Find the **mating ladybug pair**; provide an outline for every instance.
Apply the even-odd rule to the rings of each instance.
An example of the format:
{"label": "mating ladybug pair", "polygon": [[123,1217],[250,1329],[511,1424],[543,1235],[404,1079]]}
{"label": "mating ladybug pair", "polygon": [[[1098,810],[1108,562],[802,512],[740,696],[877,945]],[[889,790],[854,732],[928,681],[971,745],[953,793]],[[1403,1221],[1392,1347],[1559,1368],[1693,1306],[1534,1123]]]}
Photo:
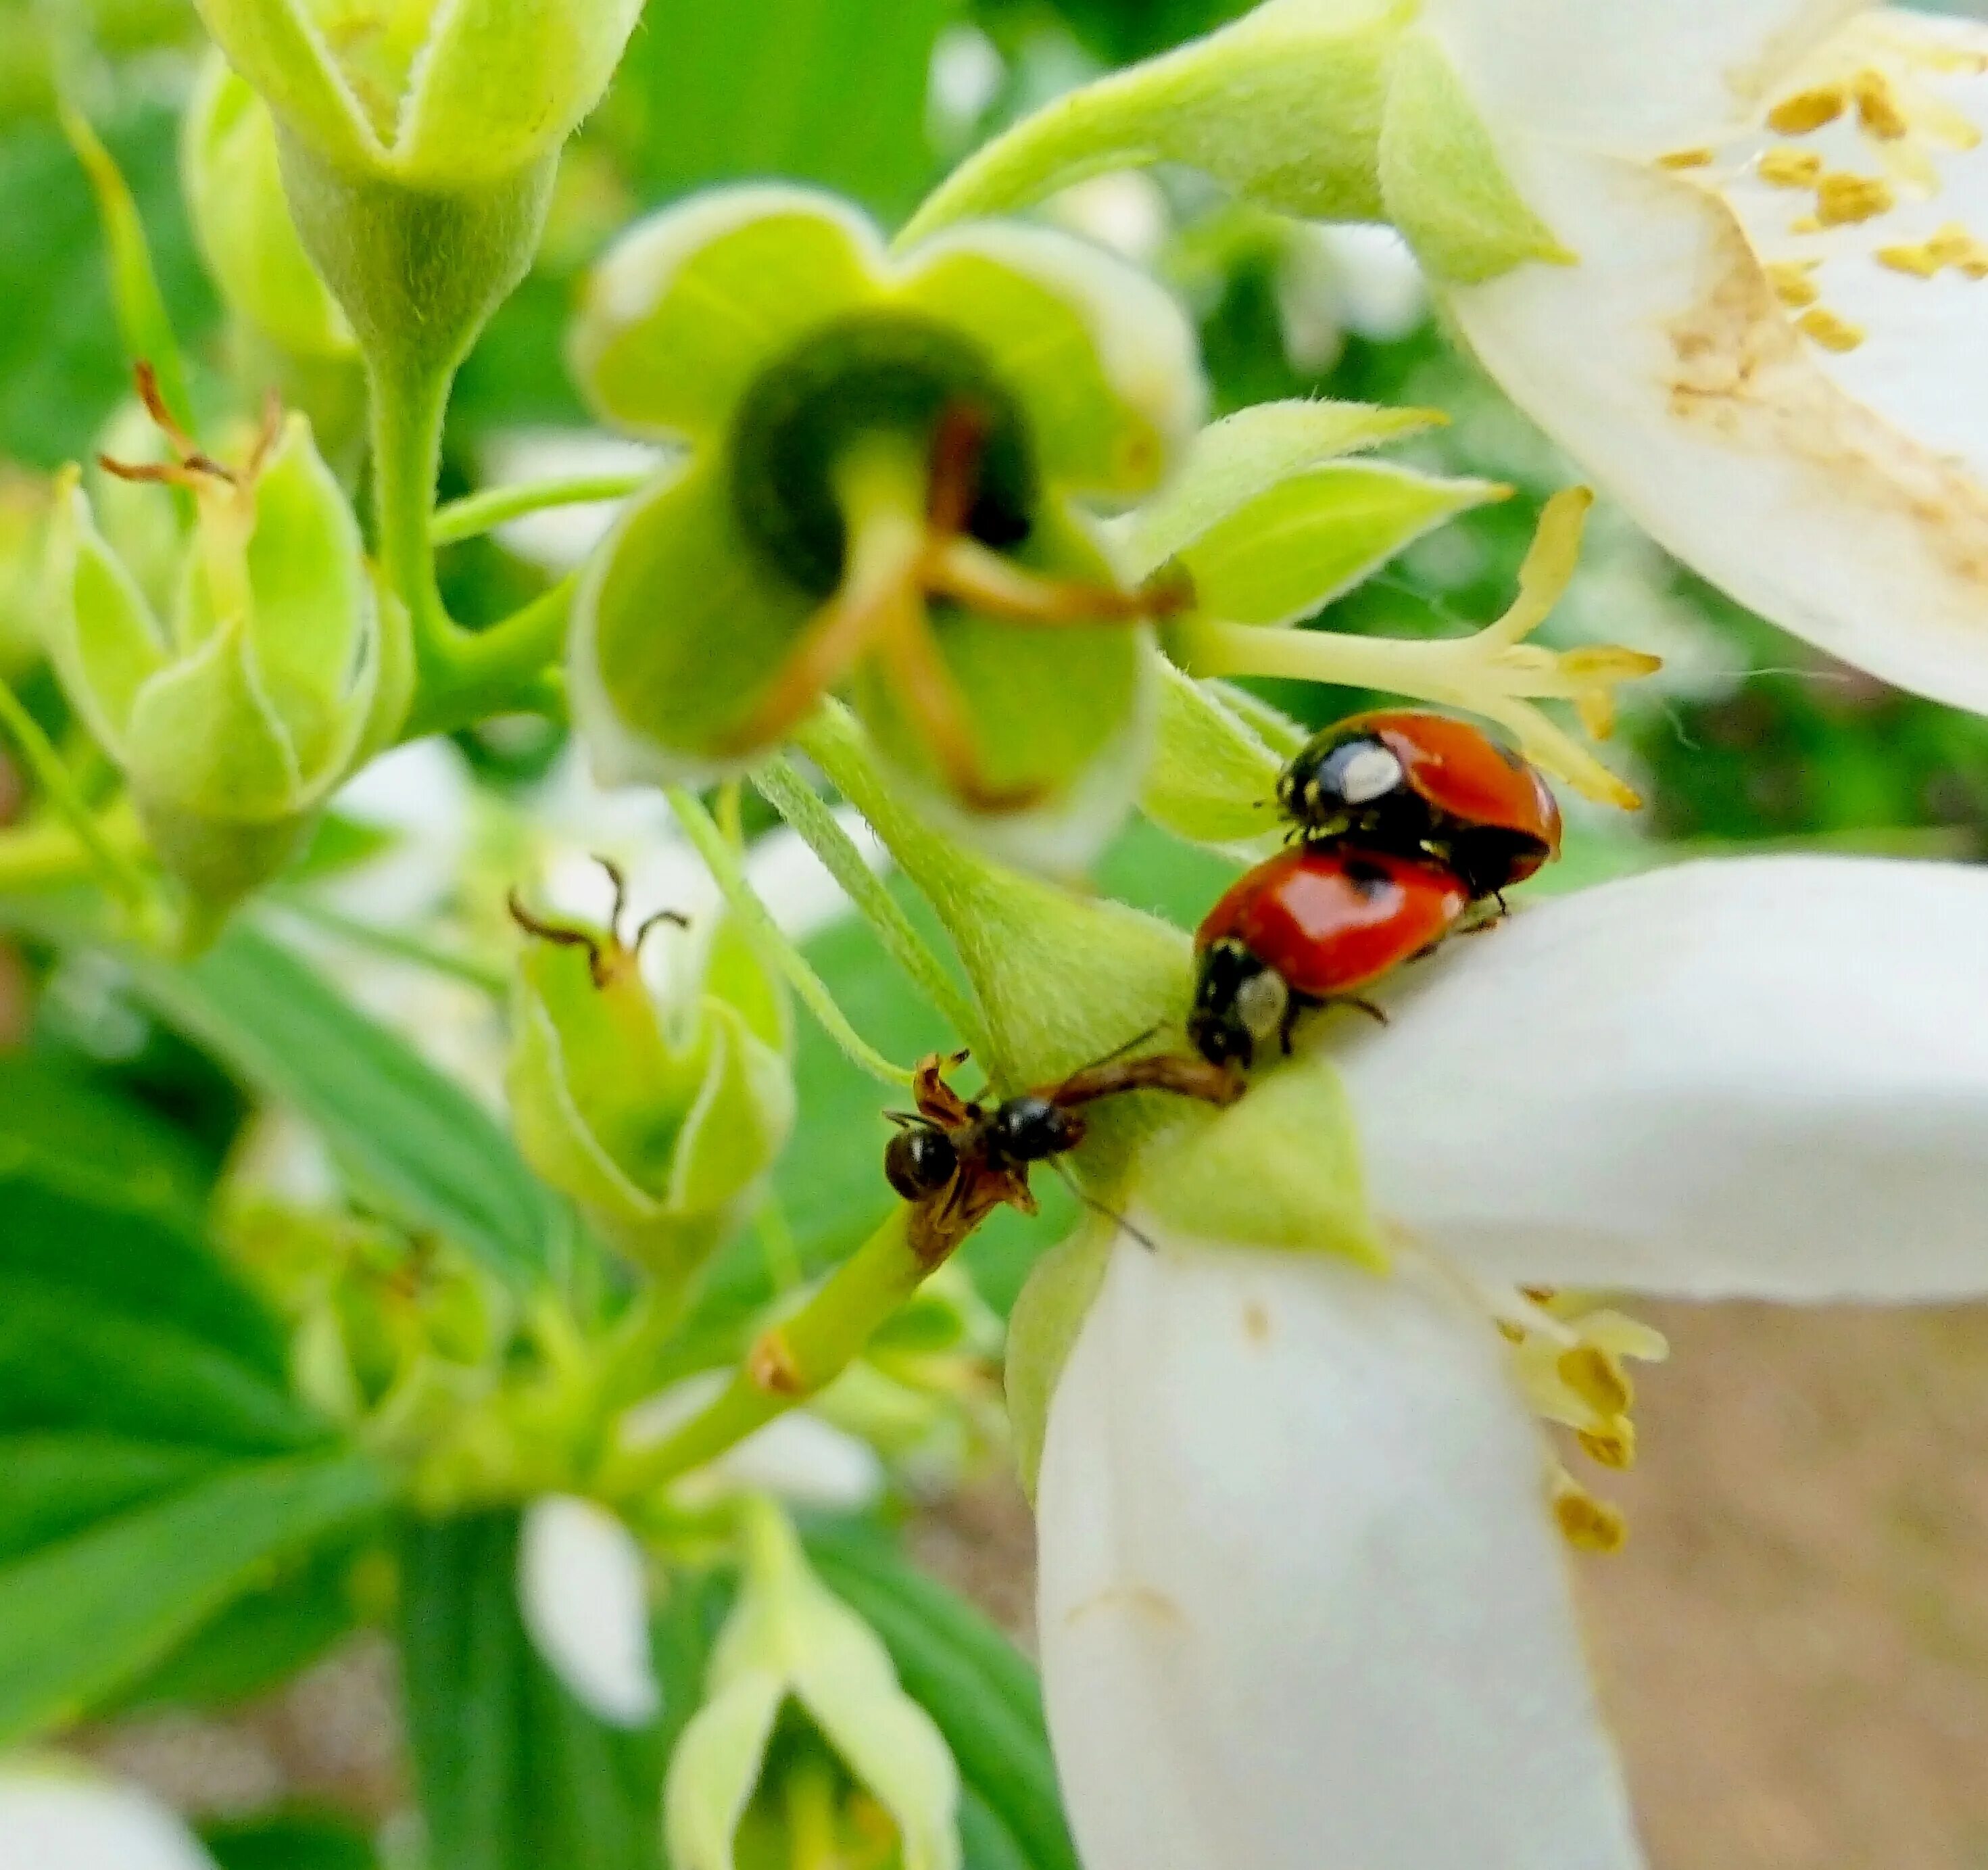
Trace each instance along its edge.
{"label": "mating ladybug pair", "polygon": [[1277,799],[1300,840],[1242,877],[1209,911],[1196,938],[1200,968],[1188,1036],[1210,1063],[1250,1065],[1257,1047],[1275,1040],[1288,1052],[1294,1021],[1305,1008],[1357,999],[1362,989],[1445,938],[1472,905],[1530,876],[1558,854],[1562,829],[1558,805],[1539,773],[1480,729],[1442,715],[1389,710],[1355,716],[1318,734],[1280,776]]}

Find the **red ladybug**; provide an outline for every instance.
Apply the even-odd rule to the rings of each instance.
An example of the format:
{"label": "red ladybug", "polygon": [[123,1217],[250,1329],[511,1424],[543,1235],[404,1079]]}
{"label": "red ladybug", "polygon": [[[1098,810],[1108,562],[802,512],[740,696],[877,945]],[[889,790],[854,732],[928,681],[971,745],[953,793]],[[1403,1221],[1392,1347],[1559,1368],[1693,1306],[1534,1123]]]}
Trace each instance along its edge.
{"label": "red ladybug", "polygon": [[1563,826],[1557,803],[1540,775],[1517,754],[1470,723],[1430,712],[1401,710],[1371,712],[1340,722],[1316,735],[1286,766],[1278,783],[1278,803],[1307,840],[1405,856],[1434,858],[1461,876],[1473,898],[1492,896],[1533,874],[1559,852]]}
{"label": "red ladybug", "polygon": [[1195,999],[1186,1029],[1191,1042],[1212,1065],[1251,1064],[1256,1046],[1276,1038],[1288,1053],[1291,1027],[1303,1008],[1352,997],[1401,963],[1442,941],[1462,918],[1472,901],[1469,887],[1454,870],[1435,862],[1387,852],[1300,844],[1274,855],[1243,876],[1210,911],[1196,937],[1199,961]]}

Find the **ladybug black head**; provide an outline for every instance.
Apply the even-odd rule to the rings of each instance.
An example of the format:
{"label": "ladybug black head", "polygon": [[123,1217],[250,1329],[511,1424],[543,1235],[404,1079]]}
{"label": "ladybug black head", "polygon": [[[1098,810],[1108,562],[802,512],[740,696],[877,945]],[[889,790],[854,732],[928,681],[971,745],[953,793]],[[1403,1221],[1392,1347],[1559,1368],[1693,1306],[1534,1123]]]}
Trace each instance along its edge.
{"label": "ladybug black head", "polygon": [[1187,1022],[1188,1038],[1205,1059],[1215,1066],[1253,1064],[1256,1046],[1283,1036],[1290,1006],[1290,989],[1283,978],[1239,942],[1227,939],[1213,943],[1202,955],[1194,1004]]}
{"label": "ladybug black head", "polygon": [[1075,1148],[1084,1136],[1082,1119],[1043,1097],[1026,1094],[1006,1101],[989,1118],[985,1134],[989,1158],[998,1165],[1019,1165],[1043,1161]]}
{"label": "ladybug black head", "polygon": [[921,1123],[901,1130],[891,1140],[885,1155],[885,1172],[892,1188],[905,1201],[915,1202],[926,1200],[945,1190],[960,1168],[958,1152],[951,1138],[942,1131]]}
{"label": "ladybug black head", "polygon": [[1415,808],[1417,801],[1400,756],[1378,736],[1362,732],[1344,733],[1330,730],[1315,737],[1288,765],[1279,779],[1278,794],[1280,806],[1293,820],[1314,835],[1372,827],[1377,820]]}

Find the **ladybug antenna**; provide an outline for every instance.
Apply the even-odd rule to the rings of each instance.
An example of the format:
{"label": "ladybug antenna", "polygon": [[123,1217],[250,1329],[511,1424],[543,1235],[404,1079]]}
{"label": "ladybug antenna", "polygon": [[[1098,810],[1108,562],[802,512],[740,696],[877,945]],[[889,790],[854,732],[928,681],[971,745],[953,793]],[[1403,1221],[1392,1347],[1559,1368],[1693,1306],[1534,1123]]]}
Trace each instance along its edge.
{"label": "ladybug antenna", "polygon": [[1156,1022],[1141,1032],[1104,1054],[1084,1069],[1089,1070],[1108,1064],[1134,1051],[1157,1036],[1161,1030],[1162,1023]]}

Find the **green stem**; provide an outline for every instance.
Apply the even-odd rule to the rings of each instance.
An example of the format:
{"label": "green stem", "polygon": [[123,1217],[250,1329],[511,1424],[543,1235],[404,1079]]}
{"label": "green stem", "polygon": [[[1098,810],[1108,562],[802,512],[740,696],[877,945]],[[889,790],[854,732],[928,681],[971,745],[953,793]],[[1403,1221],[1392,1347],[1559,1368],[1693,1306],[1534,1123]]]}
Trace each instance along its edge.
{"label": "green stem", "polygon": [[912,1074],[879,1053],[856,1033],[826,986],[777,924],[746,877],[741,857],[695,794],[673,787],[666,795],[681,826],[707,865],[732,911],[737,915],[764,962],[780,972],[827,1033],[855,1065],[894,1088],[911,1083]]}
{"label": "green stem", "polygon": [[472,634],[451,625],[446,656],[423,669],[421,685],[401,736],[404,740],[456,731],[497,714],[531,712],[557,714],[563,705],[563,684],[560,668],[579,580],[571,576],[488,631]]}
{"label": "green stem", "polygon": [[823,864],[873,930],[886,952],[969,1047],[982,1049],[979,1018],[970,1000],[922,937],[885,882],[876,875],[827,803],[783,757],[775,757],[755,773],[755,785]]}
{"label": "green stem", "polygon": [[721,1456],[763,1426],[820,1394],[860,1355],[877,1331],[912,1296],[936,1267],[912,1249],[907,1223],[913,1210],[901,1203],[797,1313],[762,1334],[723,1392],[661,1442],[621,1459],[608,1469],[604,1490],[616,1500],[635,1500]]}
{"label": "green stem", "polygon": [[443,431],[453,373],[433,364],[375,356],[368,367],[374,438],[373,468],[380,558],[389,580],[409,612],[420,683],[424,691],[438,671],[446,678],[452,674],[460,634],[447,614],[436,580],[431,514],[441,464]]}
{"label": "green stem", "polygon": [[148,882],[128,853],[115,844],[83,795],[55,747],[34,717],[8,685],[0,681],[0,726],[15,742],[40,790],[65,820],[96,874],[110,893],[135,911],[144,909],[151,900]]}
{"label": "green stem", "polygon": [[638,491],[654,477],[653,472],[607,474],[544,481],[483,490],[442,506],[434,512],[430,536],[435,546],[447,546],[478,537],[512,520],[544,510],[626,499]]}

